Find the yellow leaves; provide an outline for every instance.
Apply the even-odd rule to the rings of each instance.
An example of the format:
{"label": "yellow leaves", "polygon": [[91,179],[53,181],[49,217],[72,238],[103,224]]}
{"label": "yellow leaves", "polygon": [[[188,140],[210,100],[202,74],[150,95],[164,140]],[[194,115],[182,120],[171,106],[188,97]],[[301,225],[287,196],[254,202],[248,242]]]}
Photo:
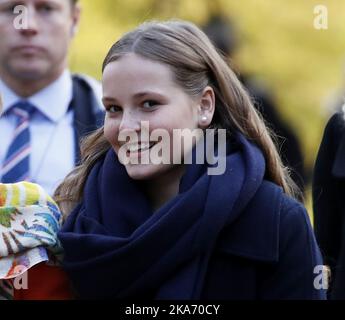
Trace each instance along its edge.
{"label": "yellow leaves", "polygon": [[175,18],[189,19],[198,24],[204,23],[212,12],[218,11],[233,19],[239,31],[240,47],[236,55],[236,63],[241,69],[257,75],[265,80],[267,87],[271,89],[277,100],[280,113],[293,124],[303,142],[307,163],[312,166],[326,119],[320,112],[325,96],[337,86],[341,86],[341,76],[342,60],[345,56],[344,25],[345,0],[326,0],[320,1],[328,10],[328,29],[321,31],[313,28],[314,7],[321,3],[317,0],[211,0],[108,0],[98,1],[82,0],[83,12],[81,28],[71,55],[72,70],[89,74],[101,79],[101,64],[109,48],[121,35],[145,20]]}

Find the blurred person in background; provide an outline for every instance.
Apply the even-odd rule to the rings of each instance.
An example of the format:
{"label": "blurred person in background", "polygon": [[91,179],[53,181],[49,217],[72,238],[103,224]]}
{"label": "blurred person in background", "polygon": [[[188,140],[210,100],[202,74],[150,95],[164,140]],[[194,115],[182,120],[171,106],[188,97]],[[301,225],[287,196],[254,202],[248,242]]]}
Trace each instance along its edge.
{"label": "blurred person in background", "polygon": [[[308,181],[306,171],[304,167],[304,161],[297,135],[293,131],[289,125],[282,118],[279,114],[278,110],[270,93],[266,88],[251,75],[244,74],[236,68],[239,78],[249,92],[254,101],[254,105],[264,118],[269,128],[274,132],[277,137],[278,148],[284,164],[290,168],[292,178],[303,193],[305,185]],[[238,46],[238,36],[232,21],[223,15],[214,13],[203,27],[204,31],[221,53],[231,60]],[[298,199],[303,200],[302,196]]]}
{"label": "blurred person in background", "polygon": [[[60,266],[63,251],[56,236],[62,221],[62,215],[53,199],[39,186],[28,182],[21,182],[13,184],[0,184],[0,300],[59,299],[69,299],[73,297],[68,278]],[[0,96],[0,115],[2,111],[1,94]]]}
{"label": "blurred person in background", "polygon": [[[96,128],[103,118],[100,99],[101,94],[100,86],[93,78],[77,75],[71,75],[67,67],[67,57],[71,41],[76,33],[80,17],[80,7],[76,0],[0,0],[0,90],[3,95],[3,113],[0,119],[1,142],[0,147],[0,182],[9,183],[25,180],[39,183],[50,195],[66,174],[79,162],[79,139],[88,132]],[[28,24],[21,27],[15,25],[15,8],[20,4],[26,8],[23,18]]]}
{"label": "blurred person in background", "polygon": [[329,118],[334,114],[342,110],[342,108],[345,102],[345,62],[344,60],[341,70],[341,76],[340,85],[339,87],[332,90],[326,95],[322,104],[322,108],[321,111],[324,117]]}
{"label": "blurred person in background", "polygon": [[345,105],[342,110],[333,115],[327,123],[315,163],[312,188],[314,217],[314,226],[316,237],[323,255],[325,264],[329,266],[331,272],[330,275],[331,280],[328,294],[331,299],[345,299]]}

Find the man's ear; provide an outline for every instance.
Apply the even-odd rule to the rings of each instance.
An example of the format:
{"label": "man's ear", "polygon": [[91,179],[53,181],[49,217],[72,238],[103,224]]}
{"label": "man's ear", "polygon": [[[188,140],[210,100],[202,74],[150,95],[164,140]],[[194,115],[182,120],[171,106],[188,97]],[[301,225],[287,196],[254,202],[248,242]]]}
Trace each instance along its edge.
{"label": "man's ear", "polygon": [[203,92],[200,98],[198,109],[198,121],[199,127],[203,129],[207,128],[211,124],[215,110],[215,94],[213,89],[209,86],[207,86],[203,91]]}
{"label": "man's ear", "polygon": [[0,92],[0,114],[1,116],[3,106],[1,94]]}
{"label": "man's ear", "polygon": [[73,37],[75,36],[78,30],[79,25],[80,21],[81,13],[82,10],[80,4],[77,4],[73,6],[72,11],[72,19],[71,36]]}

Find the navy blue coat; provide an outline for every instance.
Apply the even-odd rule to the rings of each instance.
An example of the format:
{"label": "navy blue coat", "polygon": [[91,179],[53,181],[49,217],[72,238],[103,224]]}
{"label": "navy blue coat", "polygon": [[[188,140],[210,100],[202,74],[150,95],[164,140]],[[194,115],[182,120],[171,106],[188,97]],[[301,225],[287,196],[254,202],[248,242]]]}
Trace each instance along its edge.
{"label": "navy blue coat", "polygon": [[[208,299],[326,299],[326,294],[322,287],[320,273],[317,269],[323,262],[310,223],[309,217],[305,209],[300,203],[280,192],[278,186],[266,181],[262,185],[250,204],[235,223],[222,232],[223,236],[219,240],[219,248],[211,261],[202,298]],[[280,201],[280,209],[272,216],[270,206],[274,206]]]}
{"label": "navy blue coat", "polygon": [[331,269],[331,283],[329,293],[330,299],[345,299],[345,122],[343,113],[339,112],[330,119],[326,127],[315,165],[313,183],[313,199],[314,217],[316,237],[321,249],[325,262]]}

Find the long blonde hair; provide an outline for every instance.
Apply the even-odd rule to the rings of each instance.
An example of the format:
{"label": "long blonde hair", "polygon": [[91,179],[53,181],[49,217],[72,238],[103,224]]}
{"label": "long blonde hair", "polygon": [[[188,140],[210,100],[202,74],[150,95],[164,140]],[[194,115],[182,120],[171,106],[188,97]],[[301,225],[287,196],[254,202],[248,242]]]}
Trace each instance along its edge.
{"label": "long blonde hair", "polygon": [[[104,61],[102,71],[110,63],[129,53],[134,53],[157,62],[163,63],[171,68],[177,84],[188,94],[193,97],[199,95],[207,85],[211,86],[215,92],[216,100],[215,113],[211,124],[213,128],[223,128],[229,131],[238,130],[261,149],[265,157],[267,169],[266,177],[283,188],[288,195],[297,196],[298,189],[290,177],[287,169],[283,166],[270,132],[266,127],[261,117],[257,112],[249,95],[237,77],[203,32],[192,23],[178,20],[170,20],[165,22],[146,22],[134,30],[126,34],[112,46]],[[82,160],[80,165],[73,170],[56,190],[55,197],[64,213],[68,213],[76,203],[81,200],[86,179],[93,165],[109,150],[110,146],[103,134],[103,127],[84,139],[81,145]]]}

